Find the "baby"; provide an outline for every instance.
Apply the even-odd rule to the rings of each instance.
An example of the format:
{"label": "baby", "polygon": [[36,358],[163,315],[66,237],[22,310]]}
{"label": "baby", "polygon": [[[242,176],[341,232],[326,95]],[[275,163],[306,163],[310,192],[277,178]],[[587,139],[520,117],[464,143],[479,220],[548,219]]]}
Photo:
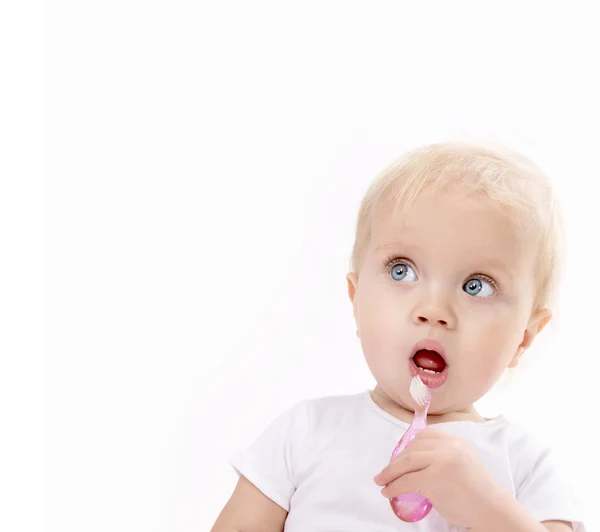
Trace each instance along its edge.
{"label": "baby", "polygon": [[[491,388],[508,368],[513,368],[551,318],[550,306],[562,253],[562,223],[549,181],[533,163],[513,152],[463,143],[426,145],[407,154],[385,171],[368,190],[359,210],[351,271],[347,276],[348,292],[366,362],[377,383],[372,392],[302,401],[280,417],[245,451],[231,461],[240,476],[234,492],[212,528],[213,532],[408,531],[554,532],[583,531],[582,517],[547,448],[502,416],[485,420],[473,406]],[[429,426],[390,464],[390,454],[413,419],[414,404],[409,392],[410,381],[418,374],[432,394],[428,418]],[[404,493],[417,493],[430,500],[434,509],[419,523],[405,523],[397,518],[387,500]]]}

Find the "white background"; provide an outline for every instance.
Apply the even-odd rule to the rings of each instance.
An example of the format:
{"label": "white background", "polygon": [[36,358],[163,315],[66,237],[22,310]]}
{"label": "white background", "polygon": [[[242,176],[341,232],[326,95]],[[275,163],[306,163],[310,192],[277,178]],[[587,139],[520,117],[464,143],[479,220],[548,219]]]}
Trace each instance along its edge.
{"label": "white background", "polygon": [[402,2],[223,2],[117,0],[101,2],[51,2],[46,7],[46,326],[46,530],[191,532],[209,529],[236,482],[226,458],[257,435],[280,412],[302,398],[361,391],[374,385],[360,354],[345,283],[358,204],[371,179],[404,150],[426,142],[453,139],[500,141],[526,153],[554,179],[568,220],[569,253],[559,318],[512,382],[480,405],[485,413],[502,411],[554,443],[589,506],[589,530],[600,529],[595,510],[598,470],[595,414],[598,361],[598,209],[599,83],[597,75],[599,39],[592,7],[551,8],[544,3],[421,3],[418,8]]}
{"label": "white background", "polygon": [[39,531],[43,529],[44,417],[44,339],[43,335],[44,315],[43,299],[44,277],[43,118],[43,23],[42,2],[25,0],[17,2],[0,2],[0,531]]}

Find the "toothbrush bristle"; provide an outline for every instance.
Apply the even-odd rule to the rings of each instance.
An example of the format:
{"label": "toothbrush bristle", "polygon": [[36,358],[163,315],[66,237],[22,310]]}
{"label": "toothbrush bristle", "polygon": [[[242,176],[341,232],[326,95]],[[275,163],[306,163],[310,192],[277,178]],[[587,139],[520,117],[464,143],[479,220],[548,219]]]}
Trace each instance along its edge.
{"label": "toothbrush bristle", "polygon": [[412,397],[416,404],[420,406],[424,406],[430,399],[430,392],[429,388],[425,385],[419,376],[417,374],[412,380],[410,384],[409,390]]}

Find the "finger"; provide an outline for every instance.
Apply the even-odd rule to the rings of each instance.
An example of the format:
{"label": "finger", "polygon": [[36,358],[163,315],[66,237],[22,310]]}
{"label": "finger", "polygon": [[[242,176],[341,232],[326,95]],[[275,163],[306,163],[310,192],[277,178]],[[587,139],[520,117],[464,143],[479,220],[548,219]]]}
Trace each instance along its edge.
{"label": "finger", "polygon": [[419,439],[420,440],[437,440],[446,438],[450,435],[448,433],[440,429],[435,428],[427,427],[417,434],[415,440]]}
{"label": "finger", "polygon": [[418,435],[408,446],[405,450],[398,454],[398,457],[405,453],[419,451],[432,451],[440,447],[441,440],[434,438],[418,438]]}
{"label": "finger", "polygon": [[432,452],[428,451],[416,451],[414,452],[406,452],[402,453],[382,470],[380,474],[376,476],[374,480],[377,485],[384,486],[390,483],[401,476],[411,473],[423,470],[431,464],[434,457]]}
{"label": "finger", "polygon": [[411,493],[416,493],[425,496],[424,491],[427,485],[424,479],[424,474],[422,470],[417,472],[411,472],[406,474],[401,477],[396,479],[381,490],[382,495],[389,499],[393,498],[400,495]]}

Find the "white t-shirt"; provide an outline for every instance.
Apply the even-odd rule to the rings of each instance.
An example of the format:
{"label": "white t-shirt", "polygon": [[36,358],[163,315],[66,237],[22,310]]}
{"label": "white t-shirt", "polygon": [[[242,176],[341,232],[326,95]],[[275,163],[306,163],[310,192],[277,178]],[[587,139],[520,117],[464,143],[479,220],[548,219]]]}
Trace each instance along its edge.
{"label": "white t-shirt", "polygon": [[[404,530],[415,532],[446,532],[463,530],[450,524],[433,509],[420,523],[406,524],[396,517],[372,478],[389,462],[392,450],[409,425],[388,414],[373,401],[370,391],[354,395],[338,396],[302,401],[274,421],[251,446],[231,460],[231,465],[274,502],[289,512],[285,524],[285,532],[352,532],[395,532]],[[540,521],[561,520],[573,522],[575,532],[583,532],[582,517],[567,483],[553,463],[548,449],[539,445],[523,430],[501,416],[485,422],[462,421],[442,423],[434,425],[467,441],[481,457],[496,481],[512,494],[534,518]]]}

